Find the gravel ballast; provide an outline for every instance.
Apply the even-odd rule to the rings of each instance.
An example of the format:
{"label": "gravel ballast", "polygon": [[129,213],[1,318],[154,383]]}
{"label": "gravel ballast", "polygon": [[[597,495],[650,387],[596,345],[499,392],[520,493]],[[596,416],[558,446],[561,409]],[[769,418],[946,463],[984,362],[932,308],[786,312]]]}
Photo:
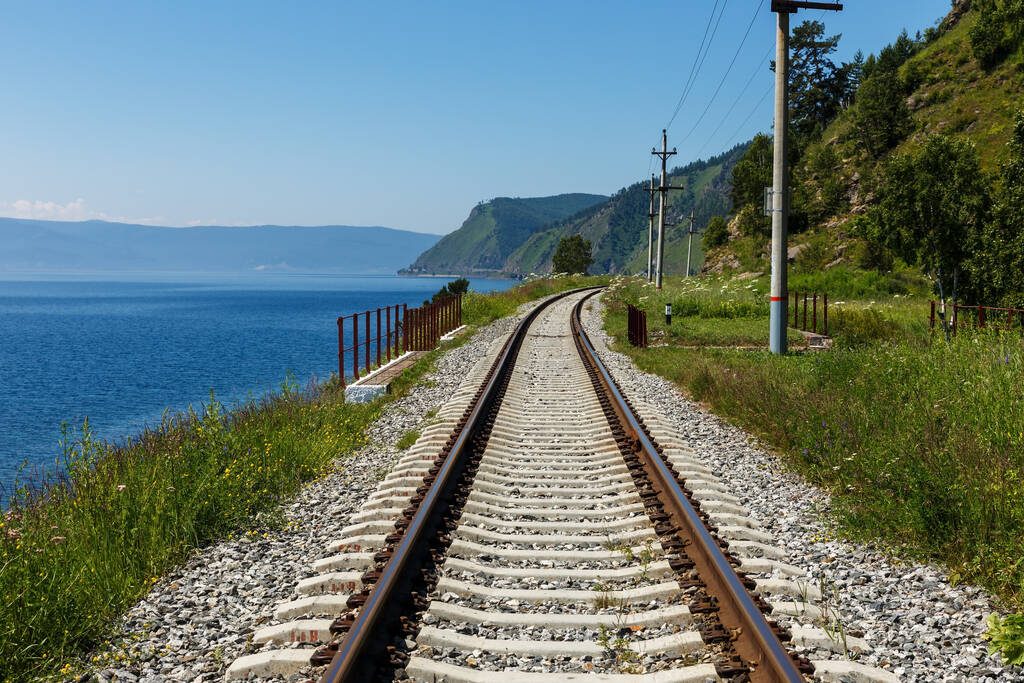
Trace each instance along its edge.
{"label": "gravel ballast", "polygon": [[[625,389],[656,407],[691,443],[693,449],[716,472],[786,553],[784,560],[822,578],[825,588],[838,596],[832,604],[846,632],[862,637],[874,648],[856,661],[892,672],[907,681],[1024,681],[1019,667],[1002,668],[997,658],[988,657],[982,635],[987,615],[994,610],[990,595],[973,586],[950,586],[941,567],[897,561],[869,547],[835,539],[823,512],[829,509],[829,496],[793,473],[749,435],[689,401],[673,383],[638,370],[625,355],[607,350],[608,338],[601,328],[602,303],[596,299],[584,309],[585,327],[605,363]],[[286,524],[265,534],[228,540],[195,552],[186,564],[164,576],[122,620],[123,638],[99,653],[91,681],[223,681],[227,666],[239,656],[261,649],[250,642],[254,631],[272,621],[276,605],[292,598],[297,581],[313,575],[312,566],[401,454],[394,445],[407,431],[424,426],[427,414],[447,401],[493,340],[512,330],[518,319],[509,317],[480,330],[470,341],[438,358],[436,370],[404,398],[387,406],[382,417],[367,430],[368,445],[353,455],[338,460],[334,471],[303,488],[293,501],[281,507]]]}
{"label": "gravel ballast", "polygon": [[401,455],[395,444],[409,430],[422,428],[429,421],[426,416],[448,400],[493,340],[511,331],[519,319],[507,317],[479,330],[469,341],[439,357],[433,371],[405,397],[386,406],[383,415],[367,429],[368,445],[352,455],[339,459],[330,473],[304,487],[293,500],[281,507],[285,525],[262,534],[223,541],[195,552],[184,565],[170,572],[155,583],[149,594],[127,613],[121,623],[122,637],[111,642],[107,649],[93,654],[94,670],[89,680],[158,683],[173,681],[222,681],[227,667],[239,656],[261,649],[250,642],[255,630],[273,621],[274,609],[291,598],[299,580],[315,575],[310,563],[324,556],[326,547],[340,532]]}
{"label": "gravel ballast", "polygon": [[897,560],[870,547],[835,538],[824,512],[830,508],[829,495],[786,469],[785,463],[748,434],[694,404],[670,381],[638,370],[626,355],[609,350],[610,339],[602,327],[603,304],[596,297],[583,313],[584,325],[603,361],[626,391],[657,407],[737,497],[786,554],[784,561],[808,570],[833,597],[828,609],[836,611],[845,631],[864,638],[874,649],[857,657],[858,662],[890,671],[904,680],[921,682],[1022,681],[1024,676],[1019,667],[1002,667],[998,659],[987,655],[987,644],[981,637],[987,616],[995,610],[993,598],[984,590],[968,585],[951,586],[942,567]]}

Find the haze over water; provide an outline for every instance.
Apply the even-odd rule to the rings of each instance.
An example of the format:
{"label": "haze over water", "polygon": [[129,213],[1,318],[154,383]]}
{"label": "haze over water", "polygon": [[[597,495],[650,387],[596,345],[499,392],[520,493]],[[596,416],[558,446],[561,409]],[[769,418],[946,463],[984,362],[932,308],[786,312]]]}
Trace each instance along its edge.
{"label": "haze over water", "polygon": [[[250,275],[168,275],[24,276],[0,275],[0,451],[0,483],[10,486],[21,463],[52,470],[63,423],[79,428],[87,416],[96,435],[110,439],[140,432],[144,425],[158,423],[164,410],[179,411],[208,401],[211,388],[223,404],[277,390],[289,373],[303,385],[313,376],[324,378],[337,369],[337,316],[392,304],[418,305],[441,287],[447,279],[261,273]],[[510,287],[510,280],[472,280],[472,289],[483,292]]]}

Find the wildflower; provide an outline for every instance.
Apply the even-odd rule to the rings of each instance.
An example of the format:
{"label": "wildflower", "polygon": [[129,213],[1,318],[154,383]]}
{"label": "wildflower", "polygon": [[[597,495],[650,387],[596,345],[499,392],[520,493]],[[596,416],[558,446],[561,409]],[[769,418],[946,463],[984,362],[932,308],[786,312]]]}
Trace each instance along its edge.
{"label": "wildflower", "polygon": [[50,539],[51,543],[52,542],[58,543],[66,540],[66,537],[62,536],[55,536]]}
{"label": "wildflower", "polygon": [[126,485],[122,484],[121,484],[117,486],[117,491],[123,491],[125,488],[126,490]]}

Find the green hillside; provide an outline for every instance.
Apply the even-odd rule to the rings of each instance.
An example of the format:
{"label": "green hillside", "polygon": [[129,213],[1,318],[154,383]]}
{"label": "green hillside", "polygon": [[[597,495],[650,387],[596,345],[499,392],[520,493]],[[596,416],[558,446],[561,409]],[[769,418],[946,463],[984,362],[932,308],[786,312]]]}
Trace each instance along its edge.
{"label": "green hillside", "polygon": [[405,275],[434,274],[484,275],[501,273],[509,255],[543,227],[607,200],[607,196],[576,193],[537,198],[496,198],[488,202],[482,202],[472,209],[469,216],[459,229],[447,235],[425,252],[408,268],[399,272]]}
{"label": "green hillside", "polygon": [[[504,271],[514,274],[551,271],[551,258],[560,239],[578,233],[592,242],[594,261],[590,273],[634,273],[646,271],[649,199],[646,191],[649,181],[643,181],[622,189],[605,202],[590,207],[549,227],[531,237],[510,255],[504,264]],[[666,274],[681,274],[685,271],[688,221],[691,209],[694,213],[696,231],[702,230],[712,216],[727,214],[732,205],[728,197],[729,179],[733,166],[746,150],[745,143],[717,157],[695,162],[671,171],[669,185],[686,187],[682,192],[670,192],[666,215],[669,226],[666,232],[665,262]],[[699,236],[694,236],[692,268],[700,267],[702,256]]]}
{"label": "green hillside", "polygon": [[[830,270],[873,271],[903,279],[918,277],[927,287],[920,263],[887,237],[894,230],[881,205],[885,191],[893,192],[890,170],[899,159],[912,159],[937,140],[948,148],[960,145],[977,159],[978,175],[987,189],[977,201],[982,210],[963,217],[963,233],[959,240],[969,244],[967,253],[945,263],[961,269],[960,296],[987,303],[1024,301],[1024,292],[1013,293],[1015,286],[991,286],[988,271],[1005,280],[1013,264],[980,262],[982,253],[1009,250],[1020,231],[1019,219],[1003,211],[1003,233],[993,238],[1000,202],[1006,206],[1006,179],[999,179],[1002,166],[1010,160],[1015,114],[1024,107],[1024,4],[1021,0],[956,0],[951,12],[933,27],[913,36],[904,31],[886,48],[862,61],[840,65],[830,82],[805,89],[805,97],[830,88],[842,92],[832,116],[800,122],[800,96],[791,98],[793,157],[792,177],[793,197],[789,243],[794,272],[827,277]],[[768,269],[770,227],[761,214],[761,186],[770,184],[770,163],[757,165],[752,157],[746,173],[746,190],[739,180],[728,244],[709,251],[705,271],[760,272]],[[820,33],[810,42],[821,45],[829,39]],[[934,281],[936,273],[925,272]]]}

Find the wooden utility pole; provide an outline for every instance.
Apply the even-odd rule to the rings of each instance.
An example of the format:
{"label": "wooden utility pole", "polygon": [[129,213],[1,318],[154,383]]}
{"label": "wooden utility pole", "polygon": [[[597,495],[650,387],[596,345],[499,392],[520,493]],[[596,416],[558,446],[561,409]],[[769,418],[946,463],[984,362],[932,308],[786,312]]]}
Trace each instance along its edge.
{"label": "wooden utility pole", "polygon": [[648,251],[647,278],[648,282],[652,281],[654,276],[653,272],[654,254],[653,248],[654,246],[654,215],[654,195],[656,191],[654,184],[655,178],[652,172],[650,182],[650,187],[644,190],[649,194],[650,203],[649,208],[649,236]]}
{"label": "wooden utility pole", "polygon": [[691,213],[689,219],[688,242],[687,259],[686,276],[687,278],[691,276],[691,265],[692,243],[692,238],[694,234],[694,212],[691,208]]}
{"label": "wooden utility pole", "polygon": [[772,354],[783,354],[787,352],[788,290],[788,273],[787,268],[789,196],[787,167],[789,111],[788,106],[789,60],[789,15],[800,9],[816,9],[840,11],[843,7],[837,2],[810,2],[799,0],[772,0],[771,11],[777,14],[775,89],[773,179],[771,214],[772,222],[769,344]]}
{"label": "wooden utility pole", "polygon": [[657,253],[657,261],[655,285],[656,289],[661,289],[663,282],[663,269],[666,203],[668,190],[683,189],[678,187],[668,187],[667,182],[667,173],[666,166],[667,158],[677,153],[674,147],[670,153],[667,148],[667,130],[663,129],[662,144],[662,151],[659,152],[652,148],[652,155],[661,157],[661,182],[658,188],[659,196],[659,222]]}

